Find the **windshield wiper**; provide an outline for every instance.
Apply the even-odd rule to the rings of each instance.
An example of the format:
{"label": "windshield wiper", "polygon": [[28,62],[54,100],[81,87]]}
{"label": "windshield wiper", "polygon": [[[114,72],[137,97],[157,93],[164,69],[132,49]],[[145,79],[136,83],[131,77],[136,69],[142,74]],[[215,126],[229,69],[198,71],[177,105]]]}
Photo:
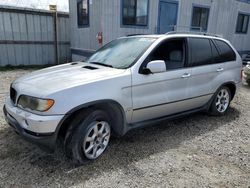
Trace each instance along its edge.
{"label": "windshield wiper", "polygon": [[92,64],[101,65],[107,67],[113,68],[113,66],[108,64],[106,64],[99,62],[88,62]]}

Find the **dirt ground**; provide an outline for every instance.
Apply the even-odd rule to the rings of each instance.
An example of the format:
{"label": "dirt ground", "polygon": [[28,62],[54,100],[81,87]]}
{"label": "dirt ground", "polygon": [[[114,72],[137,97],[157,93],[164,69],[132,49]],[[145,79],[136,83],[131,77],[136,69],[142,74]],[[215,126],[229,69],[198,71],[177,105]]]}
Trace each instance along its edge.
{"label": "dirt ground", "polygon": [[8,71],[4,72],[0,72],[0,179],[0,187],[250,187],[250,89],[247,85],[241,87],[228,112],[224,117],[211,117],[205,114],[197,114],[177,120],[163,123],[159,125],[130,132],[121,139],[112,139],[110,146],[101,158],[84,166],[76,168],[66,159],[61,150],[56,151],[54,154],[47,154],[35,146],[22,140],[5,122],[3,116],[2,107],[5,99],[8,94],[9,85],[12,80],[28,72],[29,71]]}

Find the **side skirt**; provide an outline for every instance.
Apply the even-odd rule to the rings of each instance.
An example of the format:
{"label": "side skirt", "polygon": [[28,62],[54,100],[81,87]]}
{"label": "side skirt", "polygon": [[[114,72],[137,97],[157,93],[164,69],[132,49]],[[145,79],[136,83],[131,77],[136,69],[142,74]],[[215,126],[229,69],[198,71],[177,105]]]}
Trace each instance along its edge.
{"label": "side skirt", "polygon": [[202,107],[186,111],[170,115],[162,117],[149,120],[148,120],[141,122],[130,124],[128,126],[128,131],[135,129],[144,128],[142,127],[152,126],[160,123],[164,121],[177,119],[178,118],[187,116],[191,114],[193,114],[199,112],[208,112],[211,104],[214,98],[214,96],[213,96],[206,105],[202,106]]}

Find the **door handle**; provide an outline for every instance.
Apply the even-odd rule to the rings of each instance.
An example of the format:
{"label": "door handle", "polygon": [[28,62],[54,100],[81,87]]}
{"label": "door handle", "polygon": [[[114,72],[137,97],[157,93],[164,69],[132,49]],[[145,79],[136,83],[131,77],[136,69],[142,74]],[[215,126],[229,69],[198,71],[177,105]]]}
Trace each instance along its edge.
{"label": "door handle", "polygon": [[219,68],[218,67],[217,72],[221,72],[225,69],[222,68]]}
{"label": "door handle", "polygon": [[187,73],[186,73],[182,75],[182,78],[187,78],[191,76],[191,74]]}

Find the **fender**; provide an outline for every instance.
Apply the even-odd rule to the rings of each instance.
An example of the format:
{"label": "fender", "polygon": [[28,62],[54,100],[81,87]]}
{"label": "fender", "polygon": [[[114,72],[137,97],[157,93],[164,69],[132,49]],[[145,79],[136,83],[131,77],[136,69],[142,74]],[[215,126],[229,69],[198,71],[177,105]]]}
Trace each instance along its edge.
{"label": "fender", "polygon": [[[216,90],[211,98],[208,102],[206,106],[206,111],[209,111],[211,105],[213,101],[216,96],[216,95],[219,91],[220,88],[224,86],[231,85],[233,85],[235,90],[234,93],[230,93],[232,94],[231,99],[232,101],[235,95],[236,90],[237,86],[236,88],[236,83],[232,81],[229,82],[227,82],[219,86]],[[230,87],[229,89],[231,89]]]}
{"label": "fender", "polygon": [[[232,101],[234,97],[237,89],[236,83],[232,81],[228,81],[230,82],[227,82],[223,84],[217,89],[215,93],[217,93],[219,89],[223,86],[233,85],[233,87],[235,88],[230,88],[229,86],[230,91],[233,93],[230,94],[232,95],[231,98]],[[235,90],[232,92],[232,90],[232,89]]]}
{"label": "fender", "polygon": [[127,125],[125,112],[121,104],[113,100],[109,99],[103,99],[105,100],[101,100],[93,101],[77,106],[66,113],[58,125],[55,132],[56,137],[58,137],[58,135],[65,121],[72,115],[78,111],[82,109],[97,105],[108,104],[110,104],[118,108],[120,115],[121,113],[121,118],[117,120],[121,123],[115,124],[112,128],[114,129],[116,137],[117,136],[122,136],[128,131],[128,127]]}

